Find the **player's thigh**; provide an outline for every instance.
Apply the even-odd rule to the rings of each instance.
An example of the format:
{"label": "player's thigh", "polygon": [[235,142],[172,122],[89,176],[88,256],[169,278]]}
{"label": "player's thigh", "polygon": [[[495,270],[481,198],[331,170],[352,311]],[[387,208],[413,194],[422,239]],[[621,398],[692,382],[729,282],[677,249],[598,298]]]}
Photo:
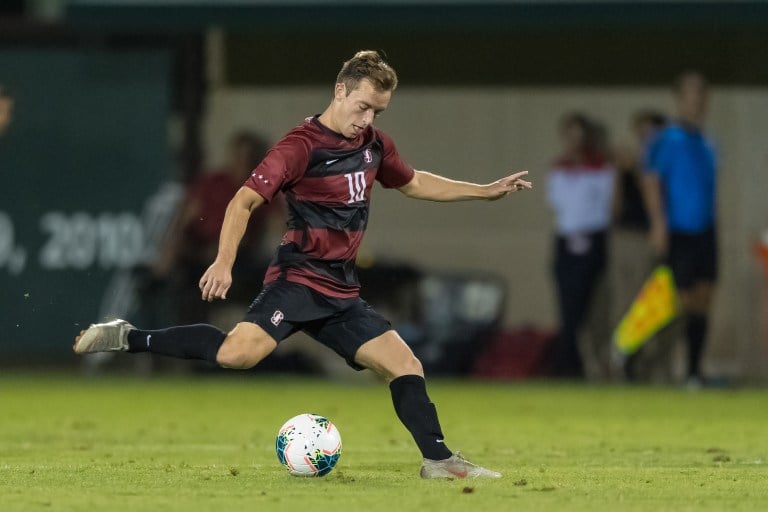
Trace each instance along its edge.
{"label": "player's thigh", "polygon": [[389,382],[402,375],[418,375],[423,376],[423,370],[422,365],[405,342],[396,331],[390,330],[366,342],[358,349],[354,359],[357,364],[373,371]]}
{"label": "player's thigh", "polygon": [[302,324],[302,330],[321,343],[331,349],[344,358],[348,365],[356,370],[362,370],[367,368],[356,362],[355,357],[359,349],[367,342],[383,334],[392,329],[391,323],[366,302],[359,298],[353,301],[348,302],[342,307],[329,312],[328,316]]}
{"label": "player's thigh", "polygon": [[249,322],[239,322],[228,335],[217,353],[217,363],[223,367],[238,369],[246,369],[254,366],[272,352],[277,347],[277,342],[259,325]]}

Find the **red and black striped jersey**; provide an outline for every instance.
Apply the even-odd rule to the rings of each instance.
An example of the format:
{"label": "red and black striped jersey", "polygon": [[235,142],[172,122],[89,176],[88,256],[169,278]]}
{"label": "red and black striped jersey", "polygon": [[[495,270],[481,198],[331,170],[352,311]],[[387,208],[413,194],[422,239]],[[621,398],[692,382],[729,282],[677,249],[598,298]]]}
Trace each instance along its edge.
{"label": "red and black striped jersey", "polygon": [[330,297],[347,298],[358,296],[360,287],[355,268],[355,261],[368,221],[371,192],[374,180],[378,181],[386,188],[399,188],[410,182],[414,174],[414,169],[401,159],[393,142],[387,135],[371,126],[353,139],[348,139],[324,126],[316,116],[307,119],[275,144],[245,184],[269,201],[280,191],[284,193],[288,207],[287,230],[264,278],[265,284],[281,279],[302,284]]}

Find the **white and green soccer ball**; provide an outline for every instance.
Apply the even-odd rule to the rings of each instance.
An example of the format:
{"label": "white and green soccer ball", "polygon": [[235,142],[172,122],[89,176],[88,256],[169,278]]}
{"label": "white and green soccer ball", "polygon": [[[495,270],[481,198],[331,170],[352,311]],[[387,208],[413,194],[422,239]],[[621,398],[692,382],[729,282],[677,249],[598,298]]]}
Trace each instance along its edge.
{"label": "white and green soccer ball", "polygon": [[342,448],[341,436],[335,425],[327,418],[313,414],[300,414],[290,419],[280,428],[276,440],[276,451],[278,459],[288,470],[294,476],[323,476],[329,473],[336,465],[340,456]]}

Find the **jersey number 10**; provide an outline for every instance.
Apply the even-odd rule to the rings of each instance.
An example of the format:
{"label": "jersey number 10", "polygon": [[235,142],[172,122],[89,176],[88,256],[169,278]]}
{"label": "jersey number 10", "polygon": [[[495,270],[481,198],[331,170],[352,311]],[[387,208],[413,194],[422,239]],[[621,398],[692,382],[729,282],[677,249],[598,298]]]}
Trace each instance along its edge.
{"label": "jersey number 10", "polygon": [[352,203],[362,201],[364,201],[366,184],[364,171],[360,171],[353,173],[348,173],[344,175],[348,181],[350,196],[348,203]]}

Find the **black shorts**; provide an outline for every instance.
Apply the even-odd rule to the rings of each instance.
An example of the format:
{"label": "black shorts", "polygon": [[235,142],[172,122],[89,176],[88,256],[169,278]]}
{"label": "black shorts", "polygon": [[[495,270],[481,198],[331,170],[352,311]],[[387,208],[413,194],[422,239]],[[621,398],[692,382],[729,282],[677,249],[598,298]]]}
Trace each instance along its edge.
{"label": "black shorts", "polygon": [[717,240],[715,230],[711,229],[705,232],[693,234],[674,232],[670,233],[668,263],[673,273],[677,289],[687,289],[699,282],[712,282],[716,281],[718,271],[717,256]]}
{"label": "black shorts", "polygon": [[280,342],[298,331],[302,331],[342,356],[350,366],[358,370],[365,369],[355,363],[354,359],[358,349],[366,342],[392,329],[390,322],[380,315],[366,302],[358,297],[345,299],[334,298],[323,295],[304,285],[283,281],[276,281],[265,286],[249,308],[244,320],[258,325],[268,333],[275,341]]}

